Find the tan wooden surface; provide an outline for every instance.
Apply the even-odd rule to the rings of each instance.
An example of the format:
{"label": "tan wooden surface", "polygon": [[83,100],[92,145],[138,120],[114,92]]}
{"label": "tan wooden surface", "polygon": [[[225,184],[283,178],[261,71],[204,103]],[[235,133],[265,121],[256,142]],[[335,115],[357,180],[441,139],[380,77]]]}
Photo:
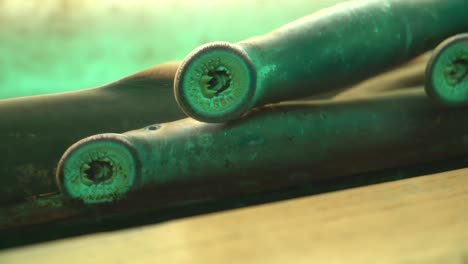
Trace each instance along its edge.
{"label": "tan wooden surface", "polygon": [[109,233],[103,233],[52,242],[21,248],[0,251],[0,264],[19,263],[81,263],[226,263],[434,263],[468,263],[468,169],[465,169],[325,194],[168,222],[156,225]]}

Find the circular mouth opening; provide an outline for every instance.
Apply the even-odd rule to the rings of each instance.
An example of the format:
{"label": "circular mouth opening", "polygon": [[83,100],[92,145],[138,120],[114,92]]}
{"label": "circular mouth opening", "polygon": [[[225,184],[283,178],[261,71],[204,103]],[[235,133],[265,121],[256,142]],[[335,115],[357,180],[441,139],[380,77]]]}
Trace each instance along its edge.
{"label": "circular mouth opening", "polygon": [[174,91],[177,102],[183,111],[189,116],[202,122],[217,123],[229,121],[241,117],[255,105],[255,95],[257,87],[257,75],[255,67],[251,59],[248,55],[240,46],[224,42],[213,42],[200,47],[188,55],[177,71],[174,83]]}
{"label": "circular mouth opening", "polygon": [[464,81],[468,79],[468,53],[464,53],[459,55],[449,63],[449,64],[444,70],[444,76],[448,84],[452,86],[456,86]]}
{"label": "circular mouth opening", "polygon": [[137,186],[140,173],[140,164],[136,150],[132,143],[119,134],[100,134],[83,139],[77,142],[66,151],[59,162],[57,170],[57,179],[61,192],[69,198],[81,200],[86,204],[110,202],[122,199],[133,189]]}
{"label": "circular mouth opening", "polygon": [[200,80],[200,86],[202,90],[203,95],[208,98],[211,98],[218,95],[229,88],[231,84],[232,78],[229,71],[225,67],[221,66],[214,70],[205,71]]}
{"label": "circular mouth opening", "polygon": [[426,67],[425,88],[428,96],[436,102],[445,106],[459,106],[468,104],[468,33],[453,36],[445,40],[435,48],[433,54]]}
{"label": "circular mouth opening", "polygon": [[89,163],[85,163],[82,165],[82,169],[83,175],[87,180],[91,181],[95,184],[98,184],[107,180],[111,179],[113,175],[113,167],[111,163],[111,162],[106,161],[96,160]]}

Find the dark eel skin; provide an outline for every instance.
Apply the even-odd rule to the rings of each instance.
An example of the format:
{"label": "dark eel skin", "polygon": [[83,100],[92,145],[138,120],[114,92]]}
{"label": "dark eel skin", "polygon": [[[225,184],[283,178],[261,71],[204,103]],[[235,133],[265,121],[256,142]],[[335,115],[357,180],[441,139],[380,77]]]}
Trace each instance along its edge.
{"label": "dark eel skin", "polygon": [[0,164],[0,204],[8,203],[20,200],[24,197],[58,191],[54,180],[56,164],[63,153],[71,144],[84,137],[103,132],[123,132],[155,122],[167,122],[182,118],[184,115],[175,102],[172,89],[174,76],[179,63],[174,61],[153,67],[102,87],[73,92],[0,100],[0,151],[1,155]]}
{"label": "dark eel skin", "polygon": [[425,86],[425,72],[430,55],[431,54],[425,54],[408,63],[397,68],[368,79],[348,89],[346,88],[331,97],[336,98],[342,98],[363,96],[405,88],[409,88],[421,86]]}
{"label": "dark eel skin", "polygon": [[[65,150],[74,142],[90,135],[107,132],[120,133],[156,122],[167,122],[185,117],[173,99],[172,86],[174,75],[179,63],[171,62],[154,67],[105,86],[98,88],[52,95],[34,96],[14,99],[0,100],[0,132],[2,160],[0,162],[0,179],[4,184],[0,185],[0,204],[8,203],[59,191],[55,183],[55,173],[57,162]],[[415,82],[410,80],[417,80],[418,85],[422,84],[420,77],[423,72],[414,72],[412,63],[373,78],[347,90],[346,94],[338,94],[338,98],[344,98],[380,92],[382,90],[400,89],[411,83],[416,86]],[[334,97],[335,95],[319,95],[322,99]]]}
{"label": "dark eel skin", "polygon": [[174,90],[177,101],[187,115],[204,122],[223,122],[241,117],[253,107],[283,101],[301,98],[351,85],[396,66],[435,47],[441,41],[455,34],[468,31],[468,1],[464,0],[443,1],[439,0],[359,0],[345,2],[302,18],[279,28],[267,34],[235,43],[221,42],[208,43],[196,49],[186,57],[176,75]]}
{"label": "dark eel skin", "polygon": [[468,109],[447,109],[431,102],[422,87],[389,92],[360,98],[349,98],[345,100],[331,100],[281,103],[258,108],[240,120],[221,124],[203,123],[190,118],[167,123],[153,125],[121,134],[109,133],[91,136],[74,144],[65,152],[58,166],[57,178],[61,191],[72,200],[80,200],[87,204],[111,202],[125,198],[129,192],[144,189],[153,189],[156,196],[158,192],[170,192],[210,190],[225,186],[232,190],[256,190],[278,186],[285,187],[319,179],[325,179],[416,163],[448,158],[468,153],[468,123],[464,122],[468,113]]}

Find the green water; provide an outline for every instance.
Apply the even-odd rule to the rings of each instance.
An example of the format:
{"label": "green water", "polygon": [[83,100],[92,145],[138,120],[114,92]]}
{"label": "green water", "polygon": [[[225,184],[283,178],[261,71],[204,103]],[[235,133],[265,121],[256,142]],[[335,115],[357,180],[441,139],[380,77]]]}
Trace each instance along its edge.
{"label": "green water", "polygon": [[207,0],[135,1],[87,0],[73,1],[69,0],[33,1],[0,1],[0,99],[22,96],[77,90],[102,85],[154,65],[171,60],[181,60],[194,48],[205,43],[218,40],[234,42],[253,36],[265,33],[286,23],[325,7],[335,4],[341,0],[323,0],[319,1],[297,0],[292,1],[284,0],[271,1],[235,0],[223,1]]}

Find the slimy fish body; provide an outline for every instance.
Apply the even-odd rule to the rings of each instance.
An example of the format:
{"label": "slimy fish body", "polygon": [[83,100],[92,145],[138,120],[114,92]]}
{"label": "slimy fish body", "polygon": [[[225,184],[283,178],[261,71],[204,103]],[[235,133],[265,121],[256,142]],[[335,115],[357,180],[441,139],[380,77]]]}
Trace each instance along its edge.
{"label": "slimy fish body", "polygon": [[310,15],[279,28],[267,34],[235,43],[219,42],[209,43],[196,49],[186,57],[177,73],[174,86],[175,95],[178,103],[187,115],[200,121],[216,123],[240,118],[253,108],[267,104],[310,96],[349,86],[403,63],[433,48],[441,41],[457,33],[468,31],[468,1],[464,0],[443,1],[439,0],[420,0],[416,1],[394,0],[360,0],[346,2]]}
{"label": "slimy fish body", "polygon": [[26,197],[58,191],[55,182],[55,168],[62,153],[73,143],[80,139],[94,134],[106,132],[123,132],[155,122],[166,122],[181,118],[185,115],[179,109],[174,99],[172,91],[174,74],[179,64],[174,62],[160,65],[102,87],[73,92],[0,100],[0,152],[1,156],[0,165],[0,204],[20,200]]}
{"label": "slimy fish body", "polygon": [[275,187],[280,188],[316,180],[343,176],[375,170],[452,157],[468,153],[468,123],[464,122],[468,113],[468,109],[447,110],[431,102],[427,97],[422,86],[414,89],[395,91],[367,97],[310,102],[292,102],[261,107],[239,120],[220,124],[203,123],[190,118],[167,123],[153,125],[121,134],[109,133],[92,136],[77,142],[66,151],[58,165],[57,180],[61,190],[67,197],[89,203],[110,202],[125,198],[130,192],[141,189],[151,190],[155,186],[168,192],[183,189],[193,192],[221,188],[262,190]]}

